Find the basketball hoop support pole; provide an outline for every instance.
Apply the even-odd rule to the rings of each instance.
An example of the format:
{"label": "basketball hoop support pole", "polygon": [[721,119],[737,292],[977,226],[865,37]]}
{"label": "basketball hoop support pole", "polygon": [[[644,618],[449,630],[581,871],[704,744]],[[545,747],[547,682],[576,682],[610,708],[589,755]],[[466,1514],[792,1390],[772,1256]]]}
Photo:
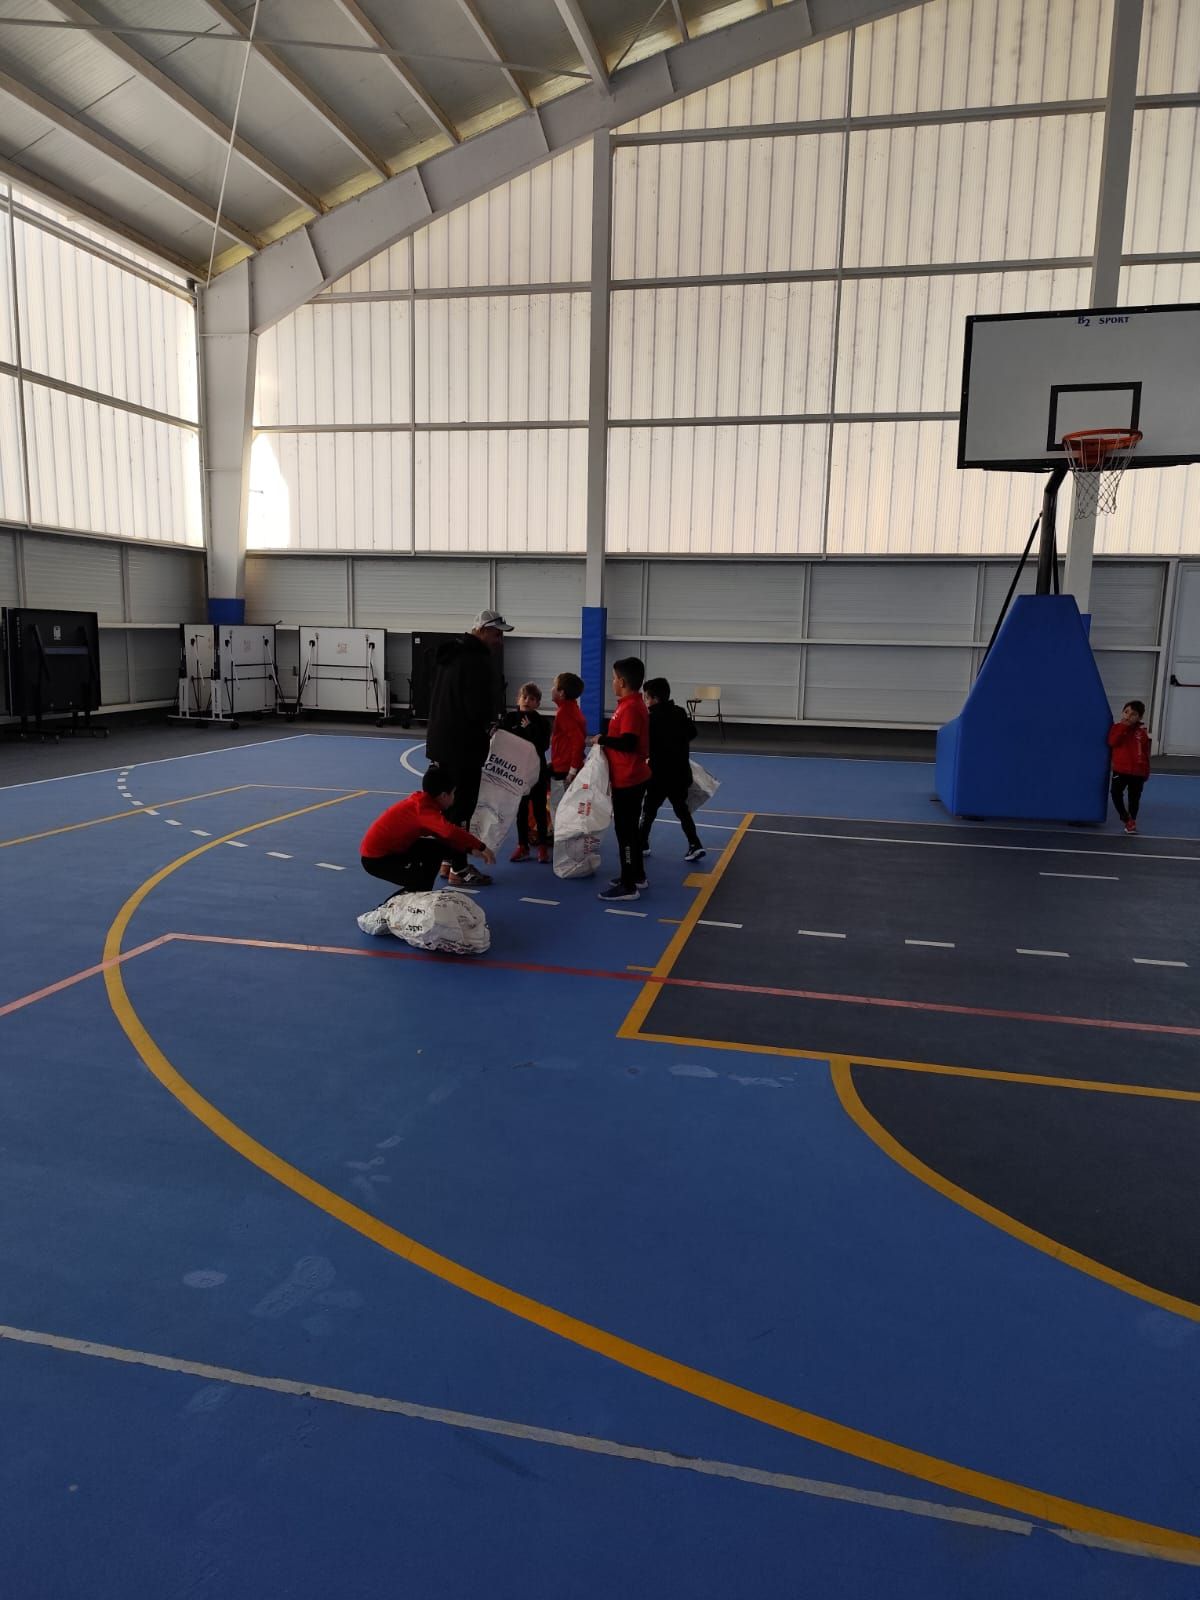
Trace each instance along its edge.
{"label": "basketball hoop support pole", "polygon": [[1068,467],[1064,464],[1058,464],[1052,470],[1044,487],[1036,587],[1037,595],[1051,594],[1056,565],[1056,510],[1059,490],[1067,475]]}

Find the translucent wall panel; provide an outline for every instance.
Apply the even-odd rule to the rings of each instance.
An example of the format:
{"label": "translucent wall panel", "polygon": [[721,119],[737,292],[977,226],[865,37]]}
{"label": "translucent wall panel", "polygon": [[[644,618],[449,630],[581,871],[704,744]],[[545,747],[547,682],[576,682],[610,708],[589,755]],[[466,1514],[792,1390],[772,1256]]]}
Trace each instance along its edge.
{"label": "translucent wall panel", "polygon": [[50,219],[79,237],[93,242],[110,254],[124,259],[152,273],[161,279],[174,280],[182,286],[186,285],[186,274],[156,258],[140,252],[119,236],[105,233],[89,226],[73,214],[51,204],[38,195],[14,187],[13,194],[20,207]]}
{"label": "translucent wall panel", "polygon": [[248,549],[350,549],[401,551],[411,549],[411,447],[408,433],[308,433],[258,434],[252,447],[248,524]]}
{"label": "translucent wall panel", "polygon": [[827,432],[822,424],[748,424],[740,426],[700,427],[613,428],[609,436],[608,547],[613,553],[790,554],[820,550]]}
{"label": "translucent wall panel", "polygon": [[1068,116],[874,130],[850,134],[845,260],[848,266],[895,265],[1090,256],[1094,239],[1095,200],[1100,170],[1102,119],[1097,113]]}
{"label": "translucent wall panel", "polygon": [[422,551],[581,552],[585,547],[587,435],[582,428],[417,433],[416,442],[416,548]]}
{"label": "translucent wall panel", "polygon": [[956,469],[957,422],[931,420],[918,422],[837,424],[833,432],[827,553],[833,554],[996,554],[1021,551],[1040,506],[1042,481],[1037,474],[1010,474]]}
{"label": "translucent wall panel", "polygon": [[852,115],[861,116],[1102,97],[1106,92],[1111,21],[1110,0],[981,0],[933,0],[861,28],[855,34]]}
{"label": "translucent wall panel", "polygon": [[1192,106],[1167,110],[1135,111],[1124,246],[1128,253],[1200,251],[1200,110]]}
{"label": "translucent wall panel", "polygon": [[1164,263],[1124,267],[1121,273],[1119,303],[1134,306],[1160,304],[1194,303],[1200,301],[1200,261],[1187,263]]}
{"label": "translucent wall panel", "polygon": [[356,425],[402,423],[410,420],[409,302],[395,301],[324,304],[318,301],[302,307],[261,335],[258,344],[254,421],[261,426],[332,424]]}
{"label": "translucent wall panel", "polygon": [[1144,7],[1138,85],[1138,94],[1195,93],[1200,82],[1200,9],[1193,0],[1145,0]]}
{"label": "translucent wall panel", "polygon": [[410,269],[411,241],[406,238],[367,261],[330,285],[322,294],[326,296],[354,293],[391,293],[404,292],[410,287],[411,273]]}
{"label": "translucent wall panel", "polygon": [[840,33],[706,89],[684,97],[619,129],[624,133],[649,133],[687,129],[711,129],[771,123],[833,119],[844,115],[846,106],[850,35]]}
{"label": "translucent wall panel", "polygon": [[32,371],[161,412],[195,421],[198,417],[196,336],[193,303],[19,219],[16,224],[17,270],[23,364]]}
{"label": "translucent wall panel", "polygon": [[32,522],[51,527],[198,545],[203,539],[200,510],[199,447],[196,431],[157,422],[110,406],[25,383],[25,401]]}
{"label": "translucent wall panel", "polygon": [[589,337],[589,298],[586,294],[530,295],[423,300],[416,303],[417,422],[500,422],[587,420]]}
{"label": "translucent wall panel", "polygon": [[833,266],[836,261],[843,135],[833,134],[617,148],[614,159],[612,276],[616,279],[799,270]]}
{"label": "translucent wall panel", "polygon": [[13,319],[11,258],[8,213],[0,206],[0,362],[15,363],[17,358],[16,334]]}
{"label": "translucent wall panel", "polygon": [[1116,513],[1096,519],[1095,551],[1108,555],[1200,555],[1200,465],[1128,472],[1121,486]]}
{"label": "translucent wall panel", "polygon": [[17,383],[15,378],[0,373],[0,521],[22,522],[26,519],[19,425]]}
{"label": "translucent wall panel", "polygon": [[420,230],[414,237],[414,269],[417,288],[447,288],[532,283],[586,281],[590,273],[591,148],[586,143],[493,190]]}
{"label": "translucent wall panel", "polygon": [[829,407],[835,292],[832,282],[664,288],[617,292],[612,296],[611,327],[610,414],[616,418],[704,417],[825,412]]}
{"label": "translucent wall panel", "polygon": [[960,404],[965,320],[969,315],[1069,308],[1089,303],[1090,270],[1075,268],[1044,272],[848,280],[843,284],[835,409],[839,412],[957,410]]}

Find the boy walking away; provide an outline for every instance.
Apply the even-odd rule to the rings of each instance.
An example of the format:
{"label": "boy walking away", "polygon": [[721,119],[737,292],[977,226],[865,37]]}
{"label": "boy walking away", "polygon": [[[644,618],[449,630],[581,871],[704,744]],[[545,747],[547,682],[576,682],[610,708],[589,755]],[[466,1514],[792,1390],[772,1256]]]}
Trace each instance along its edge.
{"label": "boy walking away", "polygon": [[448,820],[446,814],[456,802],[453,776],[432,766],[423,775],[421,790],[387,809],[371,824],[359,847],[363,868],[371,875],[410,893],[432,890],[447,843],[461,855],[477,854],[488,864],[494,864],[494,855],[480,840]]}
{"label": "boy walking away", "polygon": [[664,800],[668,800],[683,830],[687,845],[684,861],[694,862],[704,858],[706,852],[699,838],[688,804],[688,794],[693,782],[688,747],[696,732],[695,723],[685,710],[672,701],[669,680],[657,678],[646,681],[643,692],[648,709],[650,779],[643,806],[640,837],[643,858],[651,853],[651,830]]}
{"label": "boy walking away", "polygon": [[598,735],[597,742],[604,750],[609,763],[615,833],[620,854],[620,874],[598,898],[611,901],[638,900],[640,889],[646,887],[641,846],[641,811],[651,772],[648,763],[648,713],[641,691],[646,670],[640,658],[630,657],[614,663],[612,685],[617,705],[606,734]]}
{"label": "boy walking away", "polygon": [[1137,820],[1143,788],[1150,774],[1150,737],[1143,721],[1145,707],[1142,701],[1131,701],[1124,706],[1121,720],[1113,724],[1108,735],[1112,769],[1111,794],[1114,805],[1127,833],[1137,833]]}
{"label": "boy walking away", "polygon": [[511,858],[514,863],[530,859],[530,812],[537,830],[539,863],[546,864],[550,859],[548,844],[550,833],[549,810],[549,777],[546,758],[550,739],[550,725],[540,713],[541,691],[537,684],[530,682],[522,685],[518,694],[517,711],[505,714],[501,721],[501,728],[530,742],[538,753],[540,764],[538,781],[528,795],[523,797],[517,813],[518,845]]}
{"label": "boy walking away", "polygon": [[556,709],[550,744],[550,777],[555,783],[569,784],[581,768],[585,759],[586,723],[578,703],[584,689],[583,679],[571,672],[563,672],[556,677],[552,689],[552,699]]}

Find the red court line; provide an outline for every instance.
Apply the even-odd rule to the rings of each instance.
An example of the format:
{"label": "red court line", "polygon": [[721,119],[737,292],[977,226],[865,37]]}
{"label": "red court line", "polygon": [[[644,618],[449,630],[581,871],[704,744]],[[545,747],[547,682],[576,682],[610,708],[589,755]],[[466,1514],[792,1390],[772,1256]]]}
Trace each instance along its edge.
{"label": "red court line", "polygon": [[0,1006],[0,1018],[8,1015],[102,973],[108,969],[148,952],[169,942],[174,936],[167,934],[122,953],[118,956],[98,963],[35,991]]}
{"label": "red court line", "polygon": [[[666,987],[676,987],[854,1005],[924,1011],[976,1017],[1200,1038],[1200,1027],[1039,1013],[890,998],[674,977],[654,978],[633,972],[486,959],[484,965],[490,969],[610,980]],[[395,961],[410,961],[467,966],[480,959],[415,951],[388,951],[198,934],[177,933],[165,935],[166,940],[211,943],[256,948],[334,954]]]}

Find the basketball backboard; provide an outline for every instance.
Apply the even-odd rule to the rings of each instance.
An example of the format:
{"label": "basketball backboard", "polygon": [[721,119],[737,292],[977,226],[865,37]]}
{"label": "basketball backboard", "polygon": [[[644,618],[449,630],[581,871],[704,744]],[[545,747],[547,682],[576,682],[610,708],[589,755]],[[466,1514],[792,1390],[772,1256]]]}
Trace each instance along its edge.
{"label": "basketball backboard", "polygon": [[1140,430],[1144,437],[1128,463],[1130,470],[1183,464],[1200,459],[1200,306],[1193,304],[975,316],[967,317],[958,453],[958,466],[1043,472],[1066,460],[1061,442],[1064,433],[1096,428]]}

